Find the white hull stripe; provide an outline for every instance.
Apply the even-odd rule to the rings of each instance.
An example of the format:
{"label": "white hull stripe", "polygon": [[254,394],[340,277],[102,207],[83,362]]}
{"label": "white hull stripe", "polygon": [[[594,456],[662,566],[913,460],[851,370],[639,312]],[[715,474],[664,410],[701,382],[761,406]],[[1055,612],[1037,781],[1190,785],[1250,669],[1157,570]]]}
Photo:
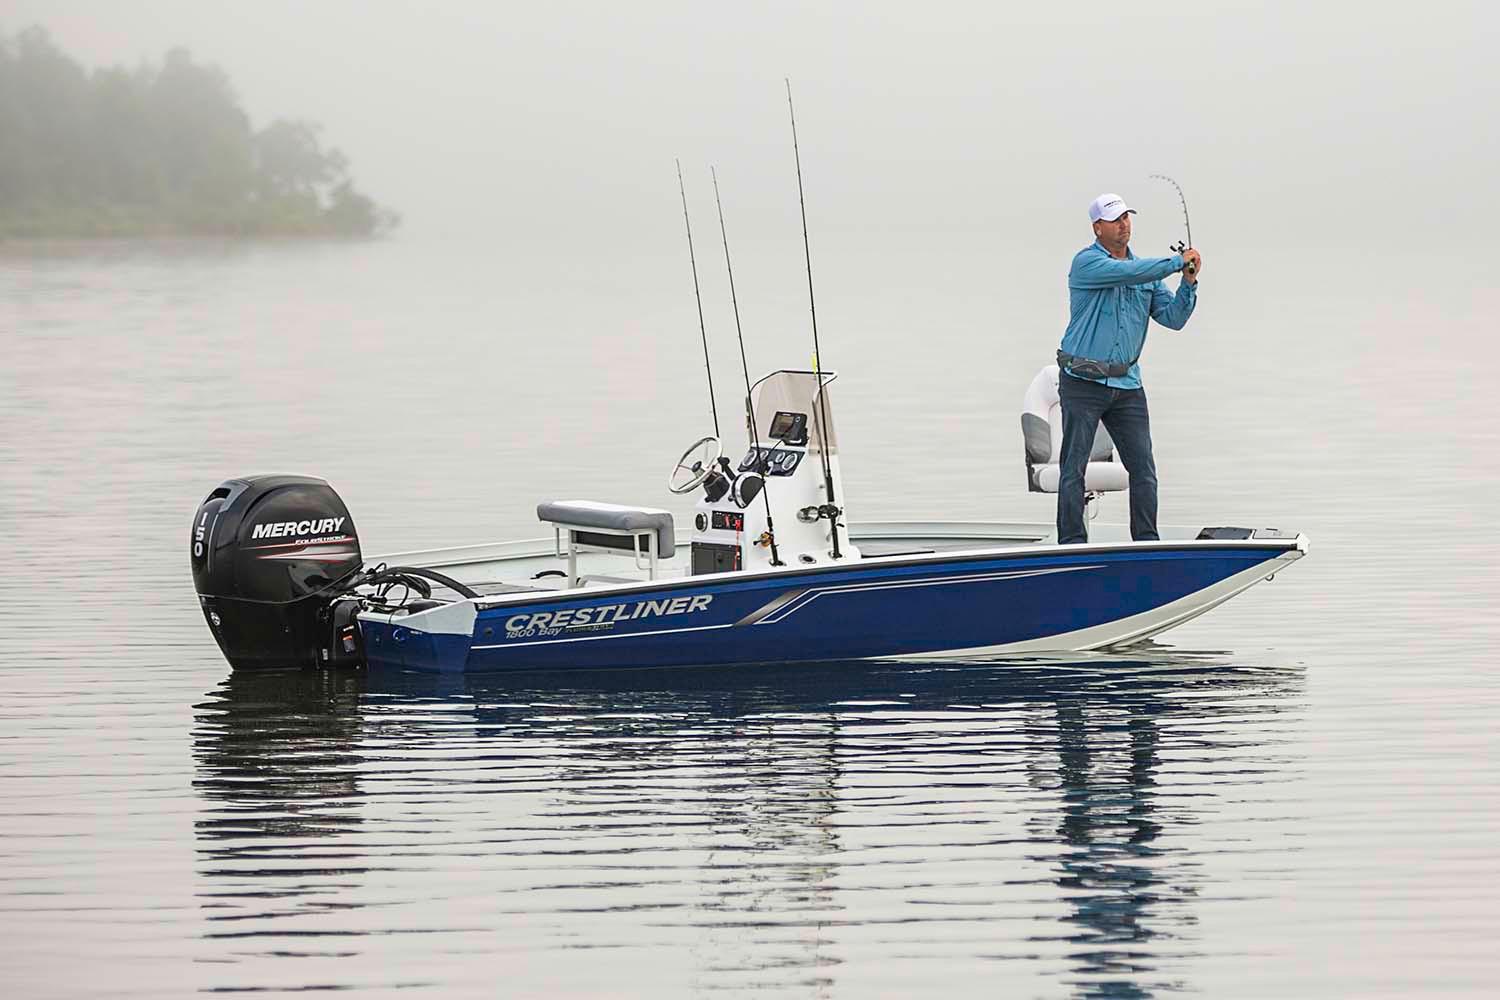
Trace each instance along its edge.
{"label": "white hull stripe", "polygon": [[1102,568],[1098,565],[1084,565],[1031,570],[1017,570],[983,574],[971,574],[898,581],[855,583],[788,592],[740,621],[738,625],[764,625],[778,623],[797,611],[806,607],[819,597],[829,594],[861,592],[877,590],[897,590],[920,587],[987,582],[1097,569]]}
{"label": "white hull stripe", "polygon": [[[824,593],[901,588],[997,580],[1103,568],[1099,566],[1071,566],[1036,570],[1023,570],[977,575],[963,575],[907,581],[899,581],[852,584],[809,591],[795,590],[779,596],[759,611],[738,622],[712,625],[625,633],[613,633],[541,640],[521,640],[503,643],[477,644],[472,646],[471,650],[479,650],[614,639],[634,639],[681,633],[732,628],[744,624],[764,624],[771,620],[751,620],[763,612],[775,611],[804,596],[809,599],[798,603],[797,608],[804,607],[814,598]],[[778,621],[786,615],[781,615],[773,620]]]}
{"label": "white hull stripe", "polygon": [[1146,612],[1080,630],[1054,634],[1006,644],[977,647],[966,647],[874,658],[903,660],[985,656],[1005,657],[1020,654],[1078,652],[1126,645],[1156,635],[1185,623],[1217,607],[1255,584],[1272,577],[1302,556],[1301,551],[1293,551],[1246,569],[1205,588]]}
{"label": "white hull stripe", "polygon": [[795,588],[785,592],[780,595],[735,623],[736,627],[755,624],[770,614],[808,593],[808,588]]}

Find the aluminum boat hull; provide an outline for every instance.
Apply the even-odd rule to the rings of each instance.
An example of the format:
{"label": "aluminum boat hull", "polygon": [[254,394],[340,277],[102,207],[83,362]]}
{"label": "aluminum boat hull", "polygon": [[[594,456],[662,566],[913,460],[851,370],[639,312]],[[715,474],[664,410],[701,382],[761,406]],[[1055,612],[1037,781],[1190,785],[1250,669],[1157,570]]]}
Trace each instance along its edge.
{"label": "aluminum boat hull", "polygon": [[854,560],[840,565],[703,575],[553,592],[530,592],[464,600],[409,614],[364,613],[359,618],[366,660],[370,667],[447,673],[805,662],[856,659],[979,656],[1103,648],[1148,638],[1201,614],[1295,561],[1308,550],[1301,535],[1290,538],[1000,547]]}

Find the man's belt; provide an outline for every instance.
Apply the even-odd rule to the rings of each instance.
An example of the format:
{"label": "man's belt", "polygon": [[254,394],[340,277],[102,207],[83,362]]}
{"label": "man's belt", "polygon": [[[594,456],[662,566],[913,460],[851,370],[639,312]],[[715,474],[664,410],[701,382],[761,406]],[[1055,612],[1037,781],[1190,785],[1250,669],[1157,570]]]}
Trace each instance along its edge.
{"label": "man's belt", "polygon": [[1133,363],[1100,361],[1092,359],[1077,357],[1058,350],[1056,356],[1059,367],[1077,377],[1088,379],[1118,378],[1127,375]]}

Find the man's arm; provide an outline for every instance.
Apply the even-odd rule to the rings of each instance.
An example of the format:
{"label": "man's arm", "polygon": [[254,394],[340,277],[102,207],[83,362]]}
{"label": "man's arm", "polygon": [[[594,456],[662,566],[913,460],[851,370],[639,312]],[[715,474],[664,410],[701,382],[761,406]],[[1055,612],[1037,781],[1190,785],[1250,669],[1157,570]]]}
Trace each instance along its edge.
{"label": "man's arm", "polygon": [[1120,260],[1101,252],[1084,251],[1074,258],[1068,281],[1070,288],[1093,289],[1143,284],[1161,279],[1183,268],[1183,257],[1179,255],[1163,258],[1143,258]]}
{"label": "man's arm", "polygon": [[1184,278],[1175,295],[1165,287],[1164,282],[1159,281],[1153,286],[1150,307],[1151,316],[1158,324],[1173,330],[1182,330],[1196,306],[1196,284],[1188,281]]}

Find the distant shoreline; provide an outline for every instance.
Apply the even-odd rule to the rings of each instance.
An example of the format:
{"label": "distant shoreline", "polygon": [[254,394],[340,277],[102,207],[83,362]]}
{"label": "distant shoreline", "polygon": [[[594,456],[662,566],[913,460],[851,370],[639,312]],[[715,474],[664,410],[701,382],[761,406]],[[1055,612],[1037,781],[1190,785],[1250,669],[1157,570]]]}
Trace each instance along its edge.
{"label": "distant shoreline", "polygon": [[254,130],[223,71],[195,61],[185,49],[172,49],[161,62],[87,70],[59,49],[43,29],[33,26],[10,38],[0,33],[0,92],[17,98],[0,102],[0,134],[6,137],[5,155],[0,158],[0,241],[187,239],[258,241],[268,239],[367,239],[383,237],[400,225],[399,215],[355,189],[345,154],[322,143],[320,125],[295,119],[280,119]]}
{"label": "distant shoreline", "polygon": [[333,229],[258,229],[251,227],[234,230],[180,228],[158,225],[84,227],[28,223],[18,224],[8,218],[0,229],[0,243],[61,241],[65,242],[110,241],[189,240],[218,241],[267,241],[317,239],[344,241],[367,241],[384,239],[395,231],[395,225],[369,232],[346,232]]}
{"label": "distant shoreline", "polygon": [[73,237],[53,236],[16,238],[0,236],[0,261],[15,267],[25,261],[58,260],[97,258],[106,260],[142,257],[233,258],[253,253],[307,250],[391,246],[405,241],[385,236],[294,235],[264,235],[249,237],[156,234],[148,236]]}
{"label": "distant shoreline", "polygon": [[78,235],[56,232],[39,235],[20,235],[0,233],[0,247],[15,246],[143,244],[157,243],[208,244],[216,243],[233,244],[315,243],[319,242],[353,244],[385,242],[395,234],[390,231],[367,235],[320,232],[316,233],[282,233],[272,232],[244,234],[146,231],[115,233],[100,235]]}

